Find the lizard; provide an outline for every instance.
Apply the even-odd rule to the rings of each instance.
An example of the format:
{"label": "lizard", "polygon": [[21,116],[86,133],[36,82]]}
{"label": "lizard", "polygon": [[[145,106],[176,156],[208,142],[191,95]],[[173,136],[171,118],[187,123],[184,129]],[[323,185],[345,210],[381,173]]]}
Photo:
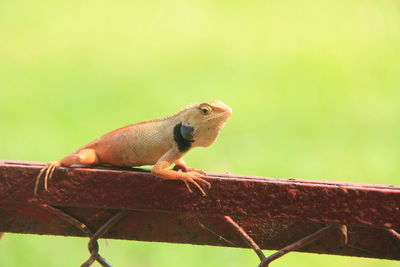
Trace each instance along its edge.
{"label": "lizard", "polygon": [[[164,118],[140,122],[116,129],[87,144],[60,160],[48,162],[40,171],[36,179],[34,190],[34,194],[37,195],[39,184],[43,176],[44,190],[48,192],[48,183],[58,167],[69,167],[75,164],[94,166],[132,167],[146,165],[153,165],[151,172],[155,177],[172,180],[182,180],[190,193],[192,191],[189,184],[193,184],[199,189],[203,196],[207,195],[200,184],[211,187],[210,183],[203,179],[206,173],[201,170],[188,167],[182,157],[190,150],[195,147],[208,147],[214,142],[232,113],[232,109],[221,101],[217,100],[198,104],[190,105],[173,115]],[[172,163],[176,163],[174,169],[167,169]]]}

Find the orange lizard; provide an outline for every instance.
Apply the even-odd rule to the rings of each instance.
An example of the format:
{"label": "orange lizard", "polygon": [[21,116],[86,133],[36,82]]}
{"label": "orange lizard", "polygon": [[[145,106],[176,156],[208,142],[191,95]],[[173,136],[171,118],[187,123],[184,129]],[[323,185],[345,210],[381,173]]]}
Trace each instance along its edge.
{"label": "orange lizard", "polygon": [[[182,180],[191,193],[189,183],[193,184],[205,195],[200,183],[210,187],[210,183],[203,179],[205,172],[186,166],[182,158],[192,147],[207,147],[212,144],[219,134],[226,121],[232,115],[232,110],[221,101],[212,101],[189,106],[174,115],[164,118],[136,123],[114,130],[93,141],[58,161],[49,162],[41,170],[37,177],[34,190],[36,196],[41,177],[44,177],[44,188],[48,192],[48,182],[57,168],[61,166],[68,167],[74,164],[115,166],[119,167],[149,165],[154,165],[150,172],[155,176],[163,179]],[[174,169],[165,169],[173,163],[177,164]]]}

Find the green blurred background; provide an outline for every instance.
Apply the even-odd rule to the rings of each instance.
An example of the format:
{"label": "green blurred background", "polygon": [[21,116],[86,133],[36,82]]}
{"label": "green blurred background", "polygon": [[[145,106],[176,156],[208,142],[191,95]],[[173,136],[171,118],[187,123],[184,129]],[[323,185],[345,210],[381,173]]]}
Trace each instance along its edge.
{"label": "green blurred background", "polygon": [[[400,3],[394,0],[316,1],[305,0],[259,1],[184,1],[180,0],[148,1],[46,1],[2,0],[0,6],[0,159],[35,161],[46,161],[58,159],[109,130],[138,121],[169,115],[189,104],[214,99],[222,100],[235,111],[217,142],[207,149],[194,149],[186,158],[187,164],[210,171],[287,178],[321,179],[399,185],[400,137]],[[115,266],[256,266],[259,260],[251,250],[240,249],[109,240],[107,244],[101,240],[101,253]],[[87,239],[10,234],[6,234],[0,242],[0,266],[79,266],[88,256]],[[398,266],[397,262],[346,257],[291,253],[280,260],[274,266]]]}

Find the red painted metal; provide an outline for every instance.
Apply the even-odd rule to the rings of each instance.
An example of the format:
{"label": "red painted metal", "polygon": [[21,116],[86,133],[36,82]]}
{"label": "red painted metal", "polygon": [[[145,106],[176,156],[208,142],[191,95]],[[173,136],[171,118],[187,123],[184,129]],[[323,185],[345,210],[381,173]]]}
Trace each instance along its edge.
{"label": "red painted metal", "polygon": [[278,179],[221,174],[209,174],[207,180],[213,184],[205,198],[199,193],[189,193],[183,183],[176,181],[165,181],[155,178],[149,172],[136,170],[115,170],[95,168],[61,168],[56,171],[49,185],[49,192],[45,192],[42,187],[37,197],[32,193],[36,177],[43,163],[0,161],[0,231],[9,232],[63,235],[74,236],[87,236],[84,232],[40,206],[44,204],[55,206],[85,224],[93,232],[98,229],[121,209],[130,210],[129,214],[103,235],[107,238],[111,238],[224,246],[249,247],[248,242],[224,219],[224,215],[230,215],[262,249],[280,249],[315,232],[329,224],[348,225],[347,244],[343,242],[343,234],[338,230],[332,230],[318,240],[299,249],[298,251],[392,259],[400,260],[400,241],[397,235],[400,228],[400,186],[375,185],[287,179]]}

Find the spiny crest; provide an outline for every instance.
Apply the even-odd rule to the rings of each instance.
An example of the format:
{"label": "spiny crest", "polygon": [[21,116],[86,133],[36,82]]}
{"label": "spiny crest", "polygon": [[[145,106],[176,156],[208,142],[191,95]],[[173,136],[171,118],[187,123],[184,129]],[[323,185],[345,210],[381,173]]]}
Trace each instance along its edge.
{"label": "spiny crest", "polygon": [[[162,118],[150,120],[139,122],[127,125],[116,129],[100,137],[100,138],[111,135],[115,133],[119,132],[124,129],[128,128],[135,125],[147,123],[156,122],[170,119],[171,118],[175,117],[192,108],[196,106],[196,104],[192,105],[190,105],[186,107],[180,111],[172,115]],[[94,141],[88,144],[89,145],[90,145],[96,142],[97,140]]]}
{"label": "spiny crest", "polygon": [[165,120],[176,117],[180,115],[186,111],[195,107],[199,105],[197,104],[194,104],[190,105],[186,107],[172,115],[159,119],[150,120],[150,122],[154,121],[158,121]]}
{"label": "spiny crest", "polygon": [[[120,132],[120,131],[135,125],[147,123],[162,121],[170,119],[178,116],[190,109],[194,108],[199,106],[199,104],[193,104],[186,107],[174,114],[169,116],[157,119],[149,120],[144,121],[131,124],[121,127],[110,132],[100,137],[100,138],[112,135],[113,134]],[[93,144],[98,140],[96,140],[86,145],[88,146]],[[204,102],[206,103],[210,103],[215,102],[213,101],[211,102]]]}

